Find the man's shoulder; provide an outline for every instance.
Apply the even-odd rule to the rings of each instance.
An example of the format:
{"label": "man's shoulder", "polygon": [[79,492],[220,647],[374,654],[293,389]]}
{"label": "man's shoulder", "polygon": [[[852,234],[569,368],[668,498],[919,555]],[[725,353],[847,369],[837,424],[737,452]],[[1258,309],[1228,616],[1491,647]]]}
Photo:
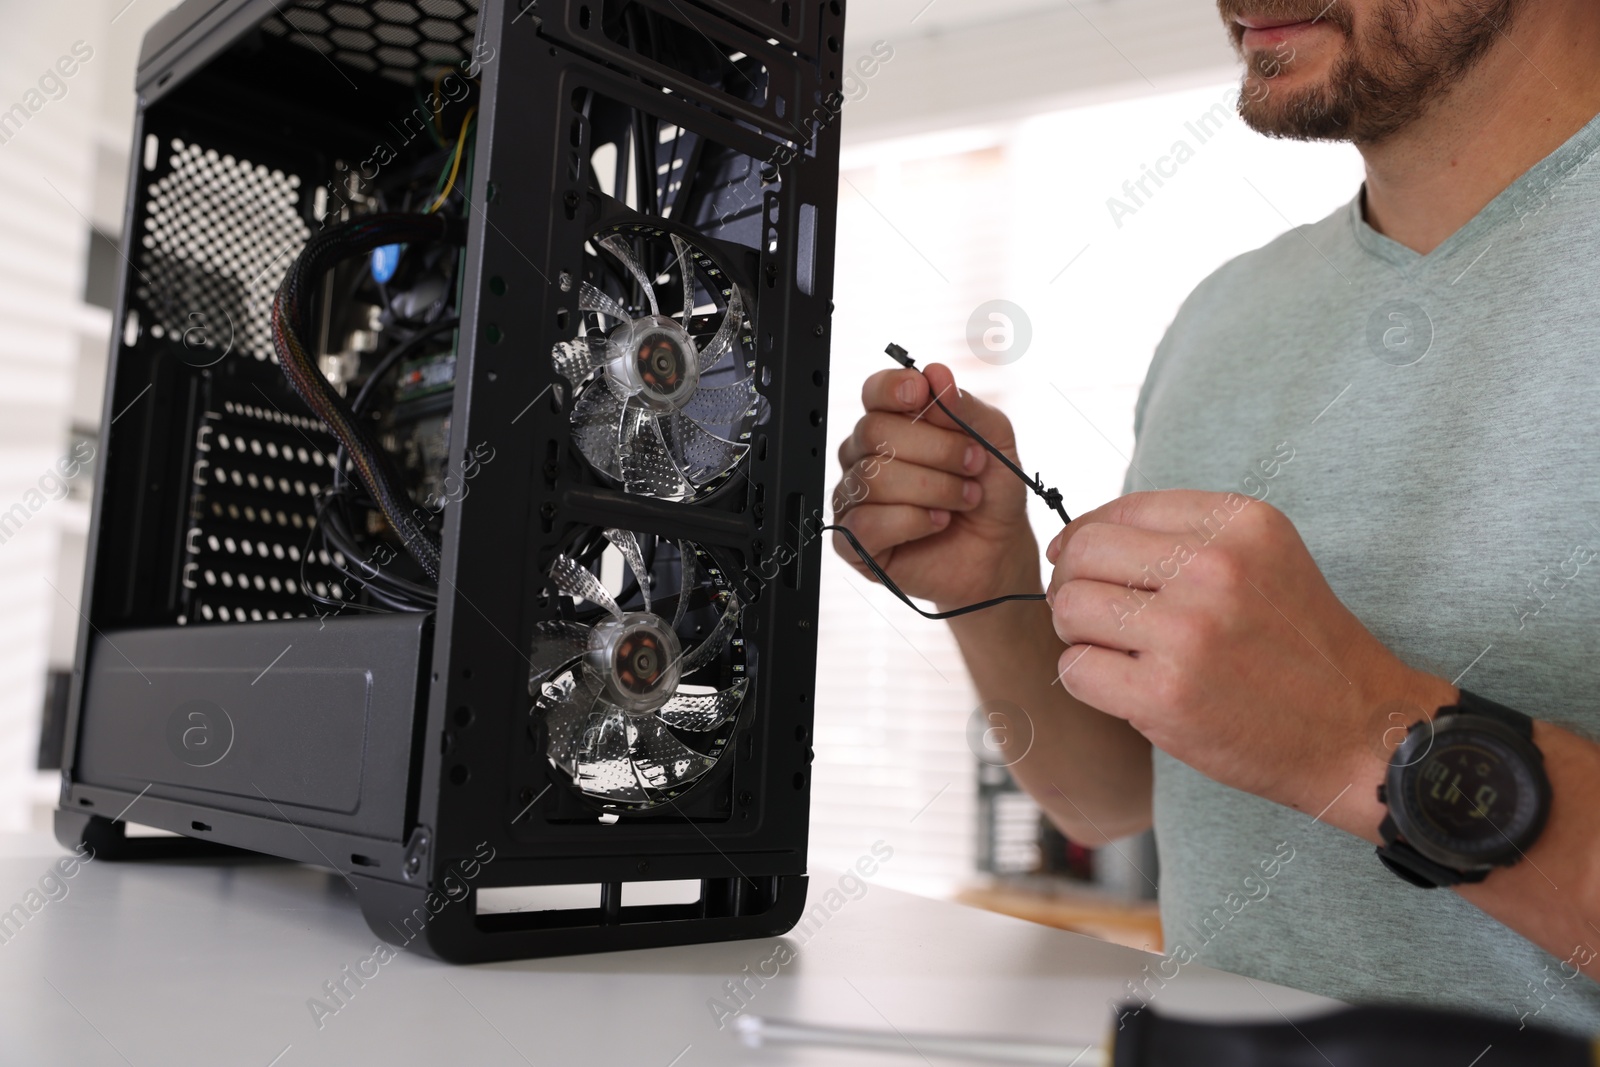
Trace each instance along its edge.
{"label": "man's shoulder", "polygon": [[1353,202],[1346,202],[1316,222],[1294,226],[1261,246],[1231,258],[1206,276],[1191,292],[1180,309],[1177,322],[1198,315],[1210,316],[1222,311],[1242,312],[1269,297],[1281,308],[1281,300],[1315,293],[1317,281],[1338,280],[1343,272],[1350,270],[1350,255],[1357,250],[1352,231]]}

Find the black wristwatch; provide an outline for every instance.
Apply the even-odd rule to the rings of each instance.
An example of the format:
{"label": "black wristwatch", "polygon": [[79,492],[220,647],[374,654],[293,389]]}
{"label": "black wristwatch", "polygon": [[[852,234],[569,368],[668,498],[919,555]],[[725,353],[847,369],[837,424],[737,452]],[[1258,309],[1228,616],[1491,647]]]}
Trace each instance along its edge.
{"label": "black wristwatch", "polygon": [[1390,760],[1385,783],[1378,787],[1378,799],[1390,809],[1379,827],[1384,844],[1376,849],[1379,859],[1400,878],[1423,889],[1482,881],[1495,867],[1514,865],[1539,836],[1547,819],[1552,795],[1541,752],[1532,741],[1533,720],[1522,713],[1461,689],[1458,703],[1414,724]]}

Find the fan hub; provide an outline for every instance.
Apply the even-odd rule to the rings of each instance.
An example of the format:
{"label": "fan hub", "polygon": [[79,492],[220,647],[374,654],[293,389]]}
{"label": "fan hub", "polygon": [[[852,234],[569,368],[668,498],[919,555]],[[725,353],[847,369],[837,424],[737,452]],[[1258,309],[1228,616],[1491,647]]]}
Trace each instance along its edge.
{"label": "fan hub", "polygon": [[699,376],[695,343],[681,324],[666,316],[654,315],[626,322],[616,329],[608,339],[607,375],[625,395],[636,398],[658,411],[671,411],[681,409],[694,395]]}
{"label": "fan hub", "polygon": [[631,612],[599,621],[592,630],[586,655],[587,664],[604,688],[606,698],[630,715],[647,715],[659,709],[676,691],[681,672],[682,646],[677,634],[658,616],[641,612]]}

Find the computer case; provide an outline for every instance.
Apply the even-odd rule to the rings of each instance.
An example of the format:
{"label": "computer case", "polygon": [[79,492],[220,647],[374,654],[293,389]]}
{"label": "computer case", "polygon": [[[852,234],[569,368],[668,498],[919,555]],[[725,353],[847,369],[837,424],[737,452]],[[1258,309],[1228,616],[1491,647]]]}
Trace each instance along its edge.
{"label": "computer case", "polygon": [[[65,730],[57,838],[130,860],[248,850],[327,868],[346,880],[376,935],[444,960],[469,962],[766,936],[788,931],[804,907],[838,138],[843,0],[186,0],[147,34],[137,73],[139,96],[82,615]],[[434,407],[445,489],[428,498],[443,551],[431,610],[395,610],[351,587],[317,538],[322,495],[345,453],[285,378],[273,346],[274,293],[303,245],[325,227],[359,215],[375,181],[453,150],[446,200],[457,198],[463,244],[448,266],[457,334],[432,365],[454,371]],[[551,579],[575,544],[601,546],[598,530],[621,546],[631,530],[665,546],[630,597],[691,569],[717,576],[712,601],[738,605],[735,672],[741,700],[692,782],[657,790],[642,769],[627,804],[584,789],[553,759],[529,678],[542,635],[570,611]],[[697,333],[721,313],[756,394],[716,477],[678,479],[684,490],[656,494],[589,461],[572,432],[583,389],[557,367],[604,289],[659,292],[692,305],[707,271],[744,306],[669,320]],[[488,889],[583,885],[584,907],[489,911]],[[601,233],[659,258],[631,277],[596,262]],[[328,369],[362,346],[330,326],[321,346]],[[649,883],[698,881],[696,899],[656,904]],[[321,305],[331,322],[340,297],[331,275]],[[128,836],[129,822],[182,836]]]}

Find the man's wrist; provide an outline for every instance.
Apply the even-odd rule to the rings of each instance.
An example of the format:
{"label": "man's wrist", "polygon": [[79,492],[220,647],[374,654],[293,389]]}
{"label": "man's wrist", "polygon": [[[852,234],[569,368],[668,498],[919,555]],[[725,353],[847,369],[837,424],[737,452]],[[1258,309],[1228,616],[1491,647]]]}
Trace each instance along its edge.
{"label": "man's wrist", "polygon": [[974,592],[969,600],[954,600],[947,602],[935,599],[935,611],[944,612],[987,600],[1015,594],[1038,594],[1044,590],[1037,543],[1030,529],[1025,535],[1017,539],[1001,555],[1005,565],[995,568],[995,580],[986,587]]}
{"label": "man's wrist", "polygon": [[1423,719],[1433,719],[1440,708],[1454,705],[1459,700],[1459,690],[1453,683],[1423,671],[1406,668],[1367,693],[1363,715],[1363,729],[1356,741],[1347,772],[1349,788],[1323,820],[1377,845],[1382,842],[1379,827],[1388,809],[1378,799],[1378,788],[1385,780],[1390,759],[1411,726]]}

